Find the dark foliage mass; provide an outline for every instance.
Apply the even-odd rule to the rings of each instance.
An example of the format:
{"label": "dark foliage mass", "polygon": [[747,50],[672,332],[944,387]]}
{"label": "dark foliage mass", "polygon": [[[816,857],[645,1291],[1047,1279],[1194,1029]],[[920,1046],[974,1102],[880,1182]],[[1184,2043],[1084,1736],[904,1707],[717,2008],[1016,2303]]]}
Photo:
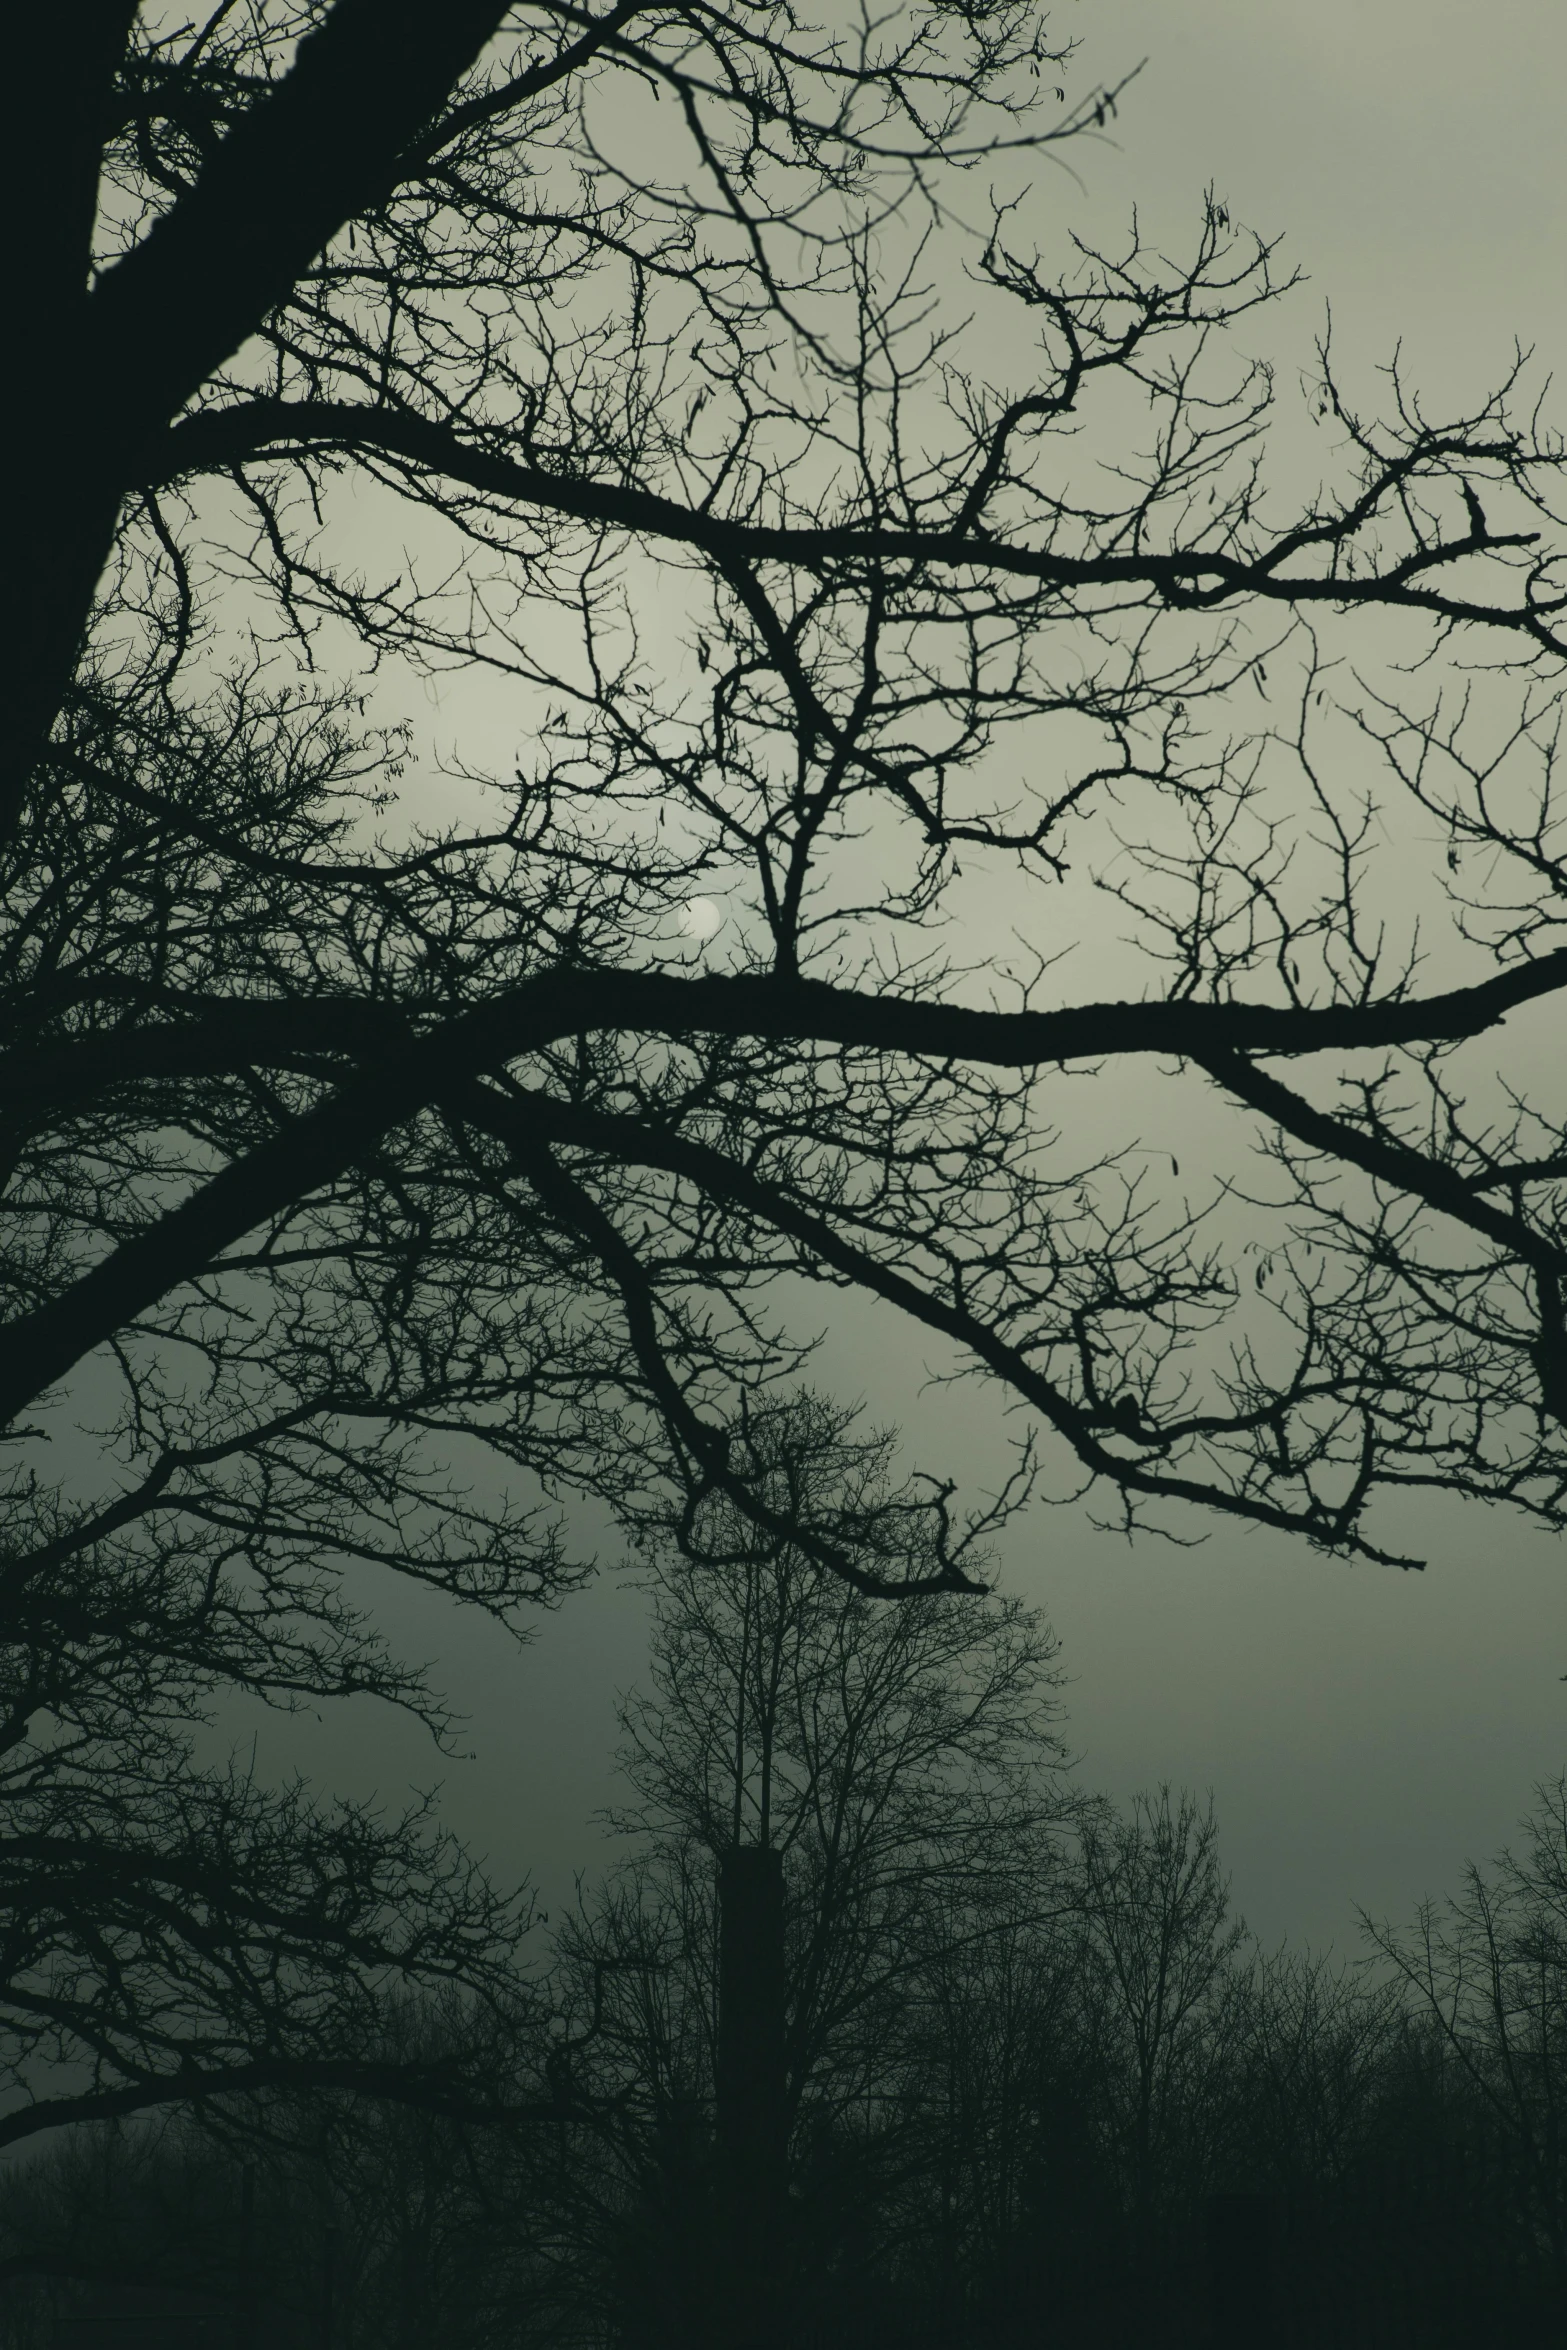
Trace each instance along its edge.
{"label": "dark foliage mass", "polygon": [[[518,1631],[580,1573],[560,1510],[585,1495],[635,1528],[673,1507],[684,1556],[704,1558],[715,1511],[867,1601],[976,1597],[985,1538],[1040,1478],[1132,1527],[1237,1522],[1366,1560],[1407,1563],[1409,1495],[1461,1496],[1560,1527],[1567,1404],[1560,1069],[1529,1051],[1567,976],[1555,770],[1564,602],[1557,515],[1564,459],[1518,369],[1471,415],[1433,415],[1395,369],[1365,401],[1324,353],[1298,415],[1258,354],[1287,277],[1210,193],[1182,250],[1060,236],[1036,164],[1111,111],[1029,0],[915,0],[875,22],[783,4],[250,0],[208,13],[76,0],[7,24],[19,217],[8,251],[29,413],[10,504],[0,785],[0,1416],[8,1441],[1,1551],[0,2134],[248,2089],[386,2087],[385,1996],[462,1985],[507,2029],[521,1914],[418,1813],[396,1822],[211,1762],[213,1711],[374,1696],[446,1719],[376,1623],[377,1579],[407,1577]],[[982,1377],[1032,1430],[1001,1498],[969,1513],[941,1464],[792,1483],[750,1432],[810,1351],[806,1285],[899,1315],[942,1372]],[[403,717],[420,672],[505,713],[436,777]],[[494,2083],[451,2051],[397,2072],[428,2118]],[[1155,2162],[1152,2106],[1123,2159]],[[1120,1846],[1085,1844],[1113,1888]]]}

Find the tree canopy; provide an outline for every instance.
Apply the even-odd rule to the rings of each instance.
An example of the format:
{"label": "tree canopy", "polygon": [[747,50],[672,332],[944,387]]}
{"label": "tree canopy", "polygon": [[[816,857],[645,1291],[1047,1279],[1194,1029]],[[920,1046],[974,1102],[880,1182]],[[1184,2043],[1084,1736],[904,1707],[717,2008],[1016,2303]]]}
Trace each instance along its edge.
{"label": "tree canopy", "polygon": [[[12,248],[35,396],[12,520],[0,992],[6,1228],[0,1390],[15,1463],[4,1541],[9,1750],[52,1785],[61,1723],[109,1758],[149,1686],[169,1727],[148,1786],[185,1785],[180,1723],[221,1687],[289,1704],[369,1689],[440,1715],[363,1611],[364,1576],[404,1573],[515,1625],[573,1581],[560,1500],[721,1502],[868,1595],[963,1589],[984,1536],[1033,1476],[1180,1535],[1222,1517],[1372,1560],[1411,1562],[1398,1508],[1422,1488],[1562,1521],[1567,1382],[1560,1088],[1529,1047],[1567,978],[1557,800],[1563,455],[1519,365],[1468,415],[1432,415],[1395,366],[1367,406],[1324,350],[1298,404],[1266,364],[1266,317],[1290,285],[1276,248],[1197,190],[1186,250],[1064,234],[1037,162],[1115,108],[1028,0],[919,0],[874,22],[786,5],[221,4],[206,17],[82,0],[11,27],[26,215]],[[796,1378],[812,1341],[801,1282],[895,1308],[948,1368],[983,1375],[1034,1431],[1002,1498],[969,1515],[939,1462],[848,1507],[777,1495],[747,1464],[746,1413]],[[423,669],[500,695],[509,749],[432,784],[389,706]],[[1161,1122],[1212,1113],[1213,1168],[1182,1178]]]}
{"label": "tree canopy", "polygon": [[[619,1390],[651,1409],[691,1479],[722,1483],[725,1417],[790,1351],[754,1300],[781,1267],[887,1299],[1018,1397],[1086,1477],[1136,1510],[1191,1503],[1381,1557],[1377,1503],[1426,1483],[1557,1513],[1561,1330],[1553,1104],[1470,1087],[1462,1048],[1562,983],[1551,771],[1561,601],[1551,514],[1562,454],[1506,385],[1475,415],[1433,422],[1395,373],[1386,416],[1361,415],[1323,361],[1320,481],[1302,497],[1268,480],[1269,370],[1233,355],[1237,329],[1281,290],[1274,254],[1208,197],[1184,262],[1139,243],[1047,261],[1038,195],[968,221],[953,190],[1102,114],[1113,93],[1057,104],[1048,26],[1024,6],[916,8],[869,33],[772,9],[448,9],[440,25],[339,5],[221,10],[197,29],[88,6],[24,36],[71,47],[80,106],[46,166],[72,183],[27,252],[64,397],[17,644],[25,687],[46,693],[13,817],[7,1092],[26,1229],[0,1371],[12,1415],[151,1318],[263,1316],[260,1291],[399,1262],[411,1325],[448,1266],[522,1254],[512,1295],[569,1297],[569,1325],[526,1344],[565,1411],[530,1410],[567,1449]],[[276,623],[322,662],[344,642],[514,679],[520,761],[480,833],[344,856],[344,779],[309,712],[215,667],[241,573]],[[1268,1151],[1261,1258],[1238,1266],[1202,1204],[1073,1139],[1063,1071],[1153,1059],[1250,1113]],[[1081,889],[1091,875],[1131,910],[1122,997],[1074,994],[1061,952],[1104,928]],[[1334,730],[1339,638],[1379,656],[1426,642],[1410,708],[1359,685]],[[385,497],[409,506],[407,562],[381,580],[351,522]],[[1388,852],[1436,838],[1433,905],[1390,899]],[[471,1378],[506,1381],[490,1319],[447,1296]],[[1021,935],[1002,957],[978,912],[991,876]],[[222,922],[221,962],[197,942],[191,892]]]}

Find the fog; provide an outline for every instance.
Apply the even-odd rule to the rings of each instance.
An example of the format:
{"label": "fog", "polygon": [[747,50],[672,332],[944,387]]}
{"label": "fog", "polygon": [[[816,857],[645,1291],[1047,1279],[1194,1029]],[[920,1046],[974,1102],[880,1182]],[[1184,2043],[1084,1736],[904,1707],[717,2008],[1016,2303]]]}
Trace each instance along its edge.
{"label": "fog", "polygon": [[[996,1567],[1000,1583],[1045,1608],[1063,1640],[1067,1731],[1085,1784],[1119,1797],[1163,1779],[1214,1793],[1237,1906],[1260,1935],[1356,1949],[1355,1905],[1396,1918],[1506,1840],[1534,1782],[1567,1766],[1567,1582],[1556,1544],[1515,1522],[1446,1504],[1399,1530],[1430,1562],[1423,1575],[1342,1563],[1255,1532],[1218,1531],[1194,1549],[1096,1531],[1081,1507],[1037,1508],[1013,1529]],[[1567,78],[1567,13],[1543,0],[1494,0],[1482,11],[1446,0],[1119,0],[1067,9],[1083,45],[1073,78],[1110,82],[1145,60],[1103,136],[1073,145],[1036,183],[1049,234],[1101,232],[1136,206],[1152,242],[1187,243],[1209,182],[1237,220],[1273,237],[1309,282],[1252,337],[1286,368],[1305,361],[1331,307],[1336,359],[1364,390],[1395,348],[1435,406],[1477,396],[1505,367],[1515,336],[1549,369],[1567,346],[1567,155],[1559,120]],[[468,1720],[466,1757],[439,1763],[415,1730],[356,1707],[325,1723],[265,1724],[261,1750],[354,1793],[443,1779],[447,1816],[507,1873],[530,1872],[549,1908],[605,1853],[594,1815],[613,1794],[614,1700],[641,1669],[643,1617],[608,1528],[584,1520],[577,1533],[605,1562],[596,1584],[541,1621],[528,1651],[398,1585],[376,1599],[393,1636],[438,1661],[438,1679]],[[888,1313],[860,1304],[827,1333],[813,1378],[907,1428],[916,1452],[982,1487],[1002,1470],[1006,1429],[993,1395],[926,1385],[927,1357]],[[482,756],[495,721],[494,694],[451,679],[435,711],[442,746]],[[1567,380],[1547,402],[1567,426]]]}

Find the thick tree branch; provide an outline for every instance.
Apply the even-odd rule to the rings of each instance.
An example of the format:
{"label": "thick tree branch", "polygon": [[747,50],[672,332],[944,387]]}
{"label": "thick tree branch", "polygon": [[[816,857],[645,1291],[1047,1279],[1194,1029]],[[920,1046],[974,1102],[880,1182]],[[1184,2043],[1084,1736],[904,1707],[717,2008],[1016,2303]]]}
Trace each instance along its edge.
{"label": "thick tree branch", "polygon": [[[999,1012],[873,997],[808,980],[598,971],[552,972],[443,1025],[348,1080],[340,1091],[218,1174],[50,1301],[0,1331],[0,1425],[7,1424],[89,1352],[174,1287],[200,1276],[223,1249],[342,1173],[386,1132],[437,1098],[458,1074],[491,1069],[566,1037],[603,1029],[650,1035],[715,1035],[829,1043],[1021,1069],[1074,1058],[1148,1052],[1201,1059],[1227,1051],[1308,1052],[1476,1034],[1519,1004],[1555,989],[1567,974],[1567,949],[1468,988],[1413,1003],[1311,1010],[1172,1002],[1091,1006],[1062,1012]],[[203,1073],[259,1061],[266,1018],[291,1060],[330,1050],[331,1003],[250,1007],[230,1029],[226,1010],[193,1050],[149,1029],[140,1043],[158,1074]],[[33,1050],[0,1064],[0,1076],[20,1103],[47,1086],[53,1098],[70,1056]],[[133,1066],[136,1039],[79,1047],[93,1082],[112,1085]],[[353,1051],[364,1049],[368,1007],[356,1004],[344,1015]],[[387,1009],[388,1051],[407,1035],[405,1014]]]}
{"label": "thick tree branch", "polygon": [[1210,1051],[1192,1055],[1226,1091],[1267,1117],[1270,1122],[1331,1159],[1355,1166],[1384,1184],[1421,1199],[1536,1268],[1556,1272],[1564,1270],[1561,1252],[1520,1218],[1489,1205],[1459,1173],[1430,1156],[1322,1110],[1238,1053]]}
{"label": "thick tree branch", "polygon": [[[890,526],[784,527],[734,520],[628,484],[568,477],[517,461],[436,421],[403,410],[345,403],[256,399],[205,411],[180,422],[149,455],[146,488],[165,486],[191,473],[222,470],[273,454],[329,449],[385,456],[489,496],[673,545],[690,545],[724,565],[773,561],[814,573],[854,565],[915,565],[1016,577],[1066,591],[1144,587],[1180,608],[1211,608],[1245,595],[1295,605],[1393,604],[1455,622],[1525,631],[1560,651],[1546,624],[1560,616],[1562,600],[1505,606],[1452,595],[1426,584],[1431,570],[1476,552],[1474,534],[1432,544],[1386,568],[1357,575],[1285,572],[1276,544],[1255,558],[1215,548],[1073,556],[965,529],[904,529]],[[1333,536],[1320,527],[1296,532],[1286,542],[1292,552],[1309,552]],[[1526,536],[1485,541],[1488,549],[1532,545]]]}
{"label": "thick tree branch", "polygon": [[[449,0],[433,11],[420,0],[338,0],[301,43],[290,71],[215,146],[196,183],[123,259],[105,271],[65,335],[37,346],[49,350],[54,390],[35,415],[35,446],[16,499],[1,628],[14,663],[0,736],[0,838],[15,830],[32,764],[59,711],[124,500],[144,479],[147,446],[288,294],[314,258],[348,221],[395,186],[401,153],[504,21],[507,0]],[[114,40],[123,16],[105,4],[95,9],[88,49]],[[22,110],[56,128],[40,88]],[[79,187],[60,235],[75,234]]]}
{"label": "thick tree branch", "polygon": [[508,0],[446,0],[433,12],[422,0],[337,0],[321,23],[301,41],[293,65],[269,96],[246,111],[213,152],[196,183],[129,254],[105,273],[92,299],[92,337],[105,377],[115,383],[122,441],[165,424],[288,294],[313,260],[350,219],[384,199],[401,177],[401,156],[506,18]]}
{"label": "thick tree branch", "polygon": [[143,1078],[218,1076],[255,1065],[306,1067],[420,1043],[441,1048],[447,1067],[488,1068],[569,1035],[605,1031],[664,1036],[701,1034],[835,1044],[1019,1069],[1072,1060],[1151,1054],[1198,1059],[1225,1052],[1294,1056],[1463,1040],[1482,1034],[1513,1010],[1567,987],[1567,949],[1557,949],[1470,985],[1436,994],[1317,1008],[1165,999],[1007,1012],[866,993],[804,978],[576,968],[545,973],[454,1018],[420,1014],[408,1005],[324,996],[248,1004],[183,996],[169,999],[166,1021],[0,1054],[0,1096],[22,1111],[88,1101],[102,1088]]}
{"label": "thick tree branch", "polygon": [[1491,1205],[1462,1175],[1436,1158],[1323,1111],[1241,1055],[1224,1053],[1195,1057],[1229,1093],[1260,1112],[1283,1131],[1339,1163],[1354,1166],[1389,1187],[1422,1201],[1497,1247],[1529,1270],[1540,1329],[1531,1350],[1544,1409],[1567,1424],[1567,1257],[1557,1242],[1518,1215]]}

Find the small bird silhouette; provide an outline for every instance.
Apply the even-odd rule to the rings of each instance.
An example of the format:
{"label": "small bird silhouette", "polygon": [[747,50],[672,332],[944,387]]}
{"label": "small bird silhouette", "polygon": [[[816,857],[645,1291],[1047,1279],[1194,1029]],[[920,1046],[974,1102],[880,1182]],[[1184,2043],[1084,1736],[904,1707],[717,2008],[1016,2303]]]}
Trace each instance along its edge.
{"label": "small bird silhouette", "polygon": [[1488,536],[1488,526],[1483,509],[1475,490],[1466,478],[1461,485],[1473,535],[1481,540]]}

